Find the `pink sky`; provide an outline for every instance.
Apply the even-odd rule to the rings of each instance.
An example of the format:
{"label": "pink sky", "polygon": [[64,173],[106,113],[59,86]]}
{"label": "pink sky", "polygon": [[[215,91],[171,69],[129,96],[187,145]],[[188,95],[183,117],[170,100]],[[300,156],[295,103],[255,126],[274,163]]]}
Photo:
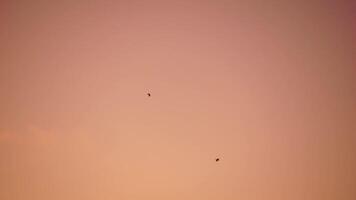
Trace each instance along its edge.
{"label": "pink sky", "polygon": [[[9,200],[112,200],[238,200],[356,200],[356,4],[352,1],[257,1],[219,0],[193,1],[132,1],[19,1],[1,0],[0,8],[0,199]],[[220,157],[221,161],[216,164],[215,157]],[[153,94],[148,99],[146,92]]]}

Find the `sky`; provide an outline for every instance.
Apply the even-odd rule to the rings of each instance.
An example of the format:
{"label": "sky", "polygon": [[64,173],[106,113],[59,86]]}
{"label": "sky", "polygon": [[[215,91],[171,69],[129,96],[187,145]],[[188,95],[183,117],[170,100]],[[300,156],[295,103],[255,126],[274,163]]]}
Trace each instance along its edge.
{"label": "sky", "polygon": [[244,0],[150,0],[110,1],[78,0],[50,1],[0,0],[0,199],[9,200],[99,200],[182,200],[234,200],[238,199],[261,200],[356,200],[356,5],[355,1],[289,0],[282,1]]}

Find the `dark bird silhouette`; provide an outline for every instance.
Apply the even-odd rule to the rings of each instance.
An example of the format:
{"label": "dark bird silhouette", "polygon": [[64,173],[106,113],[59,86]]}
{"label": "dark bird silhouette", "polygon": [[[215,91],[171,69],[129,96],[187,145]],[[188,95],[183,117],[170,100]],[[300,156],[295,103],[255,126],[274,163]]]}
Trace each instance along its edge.
{"label": "dark bird silhouette", "polygon": [[150,97],[152,95],[149,93],[147,93],[147,96]]}
{"label": "dark bird silhouette", "polygon": [[215,161],[218,162],[220,161],[220,158],[216,158]]}

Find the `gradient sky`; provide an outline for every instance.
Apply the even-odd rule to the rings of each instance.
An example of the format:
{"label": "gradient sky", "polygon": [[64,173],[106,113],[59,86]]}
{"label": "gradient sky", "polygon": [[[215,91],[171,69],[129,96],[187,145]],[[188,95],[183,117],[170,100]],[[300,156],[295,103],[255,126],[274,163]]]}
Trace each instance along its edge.
{"label": "gradient sky", "polygon": [[[0,0],[0,199],[7,200],[183,200],[356,200],[356,1],[291,1],[238,0],[140,1],[84,1]],[[215,157],[220,157],[221,161],[216,164]],[[152,97],[148,98],[146,92],[151,92]]]}

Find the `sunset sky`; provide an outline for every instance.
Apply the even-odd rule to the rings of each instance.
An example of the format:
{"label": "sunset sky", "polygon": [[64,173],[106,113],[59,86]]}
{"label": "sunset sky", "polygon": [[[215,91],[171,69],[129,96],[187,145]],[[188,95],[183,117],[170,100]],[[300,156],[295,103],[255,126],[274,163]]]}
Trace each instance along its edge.
{"label": "sunset sky", "polygon": [[0,0],[0,200],[356,200],[356,2],[352,0],[286,0],[282,1],[252,0],[124,0],[111,1],[77,0],[50,1],[40,0]]}

